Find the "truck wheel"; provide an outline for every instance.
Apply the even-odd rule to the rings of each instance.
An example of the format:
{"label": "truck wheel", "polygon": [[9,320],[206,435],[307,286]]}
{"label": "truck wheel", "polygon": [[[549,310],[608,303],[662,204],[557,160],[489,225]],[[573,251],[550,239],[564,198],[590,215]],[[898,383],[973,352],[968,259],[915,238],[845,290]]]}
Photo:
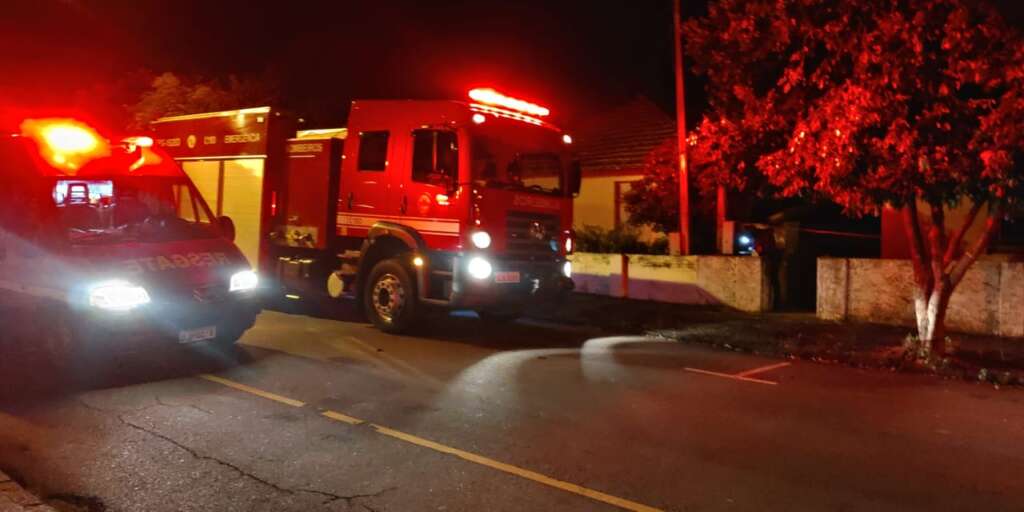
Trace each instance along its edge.
{"label": "truck wheel", "polygon": [[377,263],[372,269],[363,292],[363,302],[365,314],[378,329],[388,333],[401,333],[408,329],[416,320],[419,308],[414,285],[409,273],[397,259],[388,259]]}

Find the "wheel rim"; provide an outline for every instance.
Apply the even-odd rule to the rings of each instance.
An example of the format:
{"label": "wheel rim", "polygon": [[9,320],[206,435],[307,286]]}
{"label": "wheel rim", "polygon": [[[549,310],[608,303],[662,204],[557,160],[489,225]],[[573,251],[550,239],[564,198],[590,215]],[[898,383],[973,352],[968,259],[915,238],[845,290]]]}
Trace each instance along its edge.
{"label": "wheel rim", "polygon": [[380,276],[374,285],[372,294],[374,310],[379,317],[386,322],[392,323],[396,317],[400,314],[405,305],[406,296],[404,288],[399,278],[393,274],[387,273]]}

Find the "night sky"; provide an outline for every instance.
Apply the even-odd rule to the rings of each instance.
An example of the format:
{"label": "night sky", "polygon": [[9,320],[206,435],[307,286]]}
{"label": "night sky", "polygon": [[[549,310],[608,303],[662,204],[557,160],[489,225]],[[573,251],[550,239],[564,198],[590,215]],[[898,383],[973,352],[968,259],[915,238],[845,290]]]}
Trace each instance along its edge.
{"label": "night sky", "polygon": [[210,78],[231,74],[276,76],[286,106],[321,120],[340,122],[346,105],[354,98],[462,98],[472,85],[491,85],[546,104],[562,119],[580,118],[643,93],[672,113],[673,95],[671,0],[594,1],[520,1],[431,2],[395,0],[314,2],[57,0],[33,0],[6,5],[0,24],[0,77],[0,95],[5,105],[57,107],[89,95],[89,89],[138,80],[142,70],[167,71]]}
{"label": "night sky", "polygon": [[[672,0],[535,0],[419,1],[405,0],[268,2],[233,0],[8,0],[0,17],[0,109],[59,109],[75,103],[94,117],[133,101],[152,73],[170,72],[213,79],[233,74],[273,77],[279,82],[283,105],[322,125],[338,125],[353,98],[463,98],[470,86],[491,85],[551,107],[557,119],[568,123],[643,94],[673,114]],[[695,122],[703,105],[702,82],[691,77],[688,81],[688,117]],[[1020,0],[999,0],[1010,20],[1021,26],[1024,15]],[[683,0],[684,15],[702,14],[707,0]]]}

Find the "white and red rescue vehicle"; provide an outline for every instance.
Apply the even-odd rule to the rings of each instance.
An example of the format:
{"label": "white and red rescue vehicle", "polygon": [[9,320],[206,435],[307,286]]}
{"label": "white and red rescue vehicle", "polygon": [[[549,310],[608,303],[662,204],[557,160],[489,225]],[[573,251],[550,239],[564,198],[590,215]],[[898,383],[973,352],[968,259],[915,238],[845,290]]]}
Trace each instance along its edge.
{"label": "white and red rescue vehicle", "polygon": [[[473,89],[469,101],[373,100],[353,102],[346,128],[298,131],[293,138],[274,140],[286,118],[267,108],[202,114],[163,119],[154,124],[158,141],[180,160],[196,182],[210,184],[204,195],[225,206],[250,201],[261,206],[247,217],[253,222],[244,227],[261,241],[252,248],[263,274],[271,275],[290,297],[328,294],[332,298],[355,297],[373,323],[386,332],[405,331],[426,307],[475,310],[485,317],[513,319],[530,303],[556,299],[571,288],[572,200],[580,185],[579,165],[571,158],[571,137],[544,119],[550,113],[546,108],[487,89]],[[243,168],[258,169],[261,182],[244,182]],[[241,185],[224,186],[230,179]]]}
{"label": "white and red rescue vehicle", "polygon": [[0,292],[5,306],[30,311],[39,332],[35,342],[62,361],[83,350],[98,350],[115,340],[135,339],[148,342],[160,339],[183,343],[209,342],[230,346],[252,325],[259,308],[257,297],[258,277],[233,242],[231,219],[214,217],[196,188],[176,162],[145,137],[109,141],[83,123],[66,119],[41,119],[22,122],[20,132],[0,137]]}

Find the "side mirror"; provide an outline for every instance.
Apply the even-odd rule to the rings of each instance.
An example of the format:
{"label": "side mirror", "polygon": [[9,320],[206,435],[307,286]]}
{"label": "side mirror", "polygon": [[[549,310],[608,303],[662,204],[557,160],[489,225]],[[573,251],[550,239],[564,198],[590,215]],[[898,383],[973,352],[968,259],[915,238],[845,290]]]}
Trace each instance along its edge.
{"label": "side mirror", "polygon": [[580,193],[582,180],[582,171],[581,162],[578,160],[574,160],[571,165],[568,175],[568,180],[567,187],[568,191],[571,196],[576,196]]}
{"label": "side mirror", "polygon": [[236,228],[231,218],[226,216],[222,216],[217,219],[217,223],[222,237],[234,243],[236,235]]}

